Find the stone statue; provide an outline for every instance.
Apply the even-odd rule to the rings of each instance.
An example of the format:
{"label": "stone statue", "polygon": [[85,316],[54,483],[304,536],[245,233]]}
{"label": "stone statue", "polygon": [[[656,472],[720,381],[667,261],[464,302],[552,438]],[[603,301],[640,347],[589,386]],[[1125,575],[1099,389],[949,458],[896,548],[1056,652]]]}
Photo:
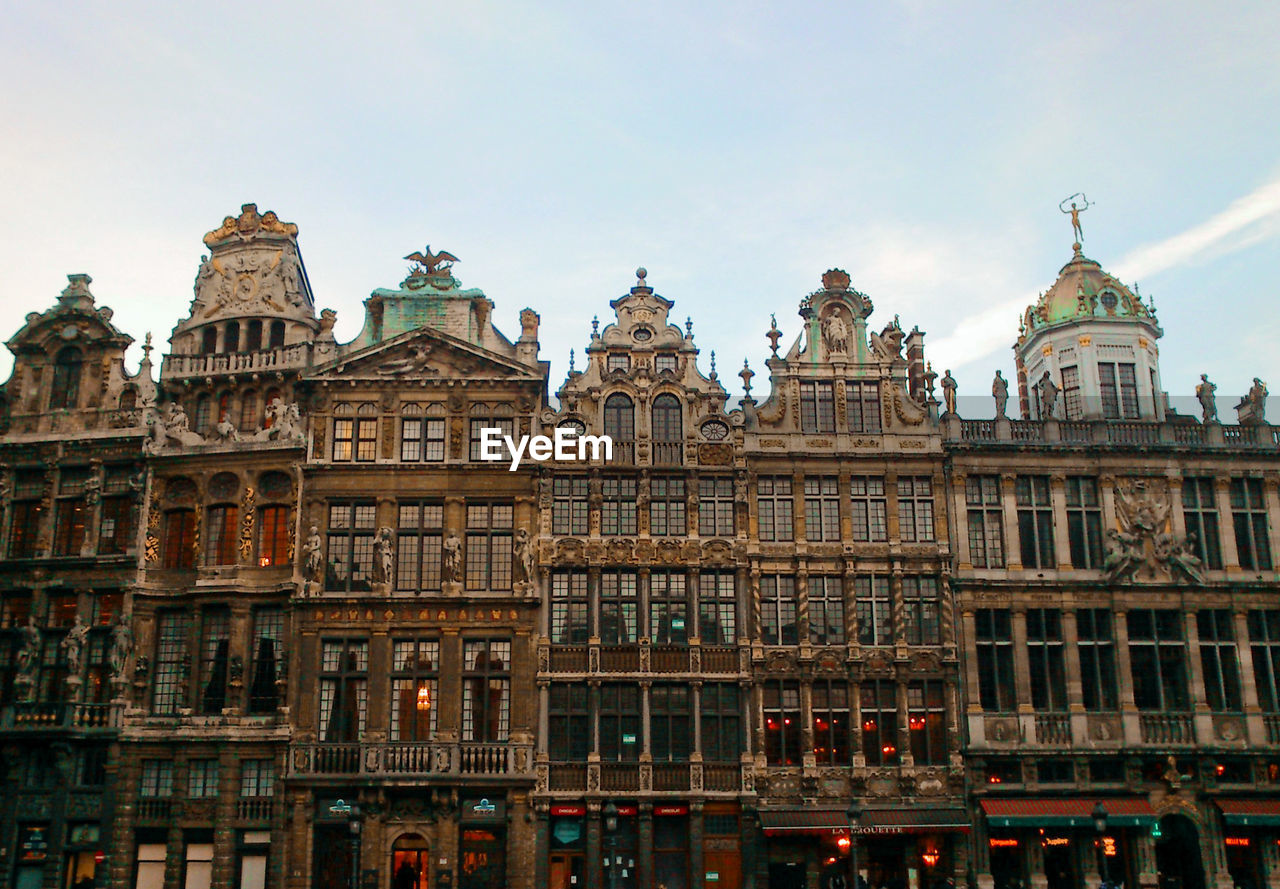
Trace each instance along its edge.
{"label": "stone statue", "polygon": [[1265,423],[1265,403],[1268,393],[1266,385],[1256,376],[1253,380],[1253,386],[1236,407],[1241,424],[1260,424]]}
{"label": "stone statue", "polygon": [[956,414],[956,403],[957,383],[948,368],[941,381],[941,387],[943,391],[945,410],[947,414]]}
{"label": "stone statue", "polygon": [[89,627],[78,613],[73,624],[59,646],[64,650],[68,673],[71,677],[78,677],[81,671],[83,650],[88,640]]}
{"label": "stone statue", "polygon": [[996,414],[997,419],[1006,417],[1006,410],[1008,399],[1008,382],[1002,376],[1001,372],[997,369],[992,385],[992,395],[995,402]]}
{"label": "stone statue", "polygon": [[443,541],[442,580],[447,583],[460,583],[462,578],[462,542],[456,533],[452,533]]}
{"label": "stone statue", "polygon": [[1207,374],[1200,374],[1201,383],[1196,386],[1195,393],[1203,411],[1202,422],[1206,424],[1218,421],[1215,392],[1217,387],[1208,380]]}
{"label": "stone statue", "polygon": [[94,506],[100,501],[103,484],[102,480],[98,475],[92,474],[86,481],[84,487],[84,495],[87,506]]}
{"label": "stone statue", "polygon": [[379,529],[375,545],[376,560],[375,565],[375,581],[386,584],[391,584],[394,580],[394,549],[392,541],[394,534],[391,528],[385,526]]}
{"label": "stone statue", "polygon": [[423,273],[428,274],[435,274],[446,271],[455,262],[460,261],[457,257],[443,250],[433,254],[428,244],[423,251],[416,251],[403,258],[419,264]]}
{"label": "stone statue", "polygon": [[133,646],[133,636],[130,624],[130,615],[122,612],[112,630],[111,643],[108,654],[108,661],[112,679],[122,679],[124,672],[124,668]]}
{"label": "stone statue", "polygon": [[1194,553],[1194,534],[1189,534],[1185,543],[1180,543],[1170,534],[1160,533],[1153,538],[1153,548],[1156,559],[1165,563],[1172,575],[1176,577],[1180,574],[1190,582],[1199,584],[1204,582],[1201,560]]}
{"label": "stone statue", "polygon": [[34,615],[29,615],[27,623],[20,631],[20,643],[17,655],[17,663],[19,678],[25,679],[27,683],[33,682],[41,661],[42,637]]}
{"label": "stone statue", "polygon": [[522,528],[515,531],[514,548],[515,562],[518,569],[517,580],[523,581],[532,584],[534,580],[536,560],[536,551],[534,543],[527,530]]}
{"label": "stone statue", "polygon": [[1050,373],[1046,370],[1037,384],[1040,400],[1040,419],[1045,420],[1055,416],[1057,397],[1059,391],[1057,385],[1053,382]]}
{"label": "stone statue", "polygon": [[824,341],[828,352],[833,353],[846,353],[849,330],[839,311],[831,311],[822,322],[821,329]]}
{"label": "stone statue", "polygon": [[213,439],[220,442],[238,442],[240,439],[239,431],[229,420],[223,419],[215,425]]}
{"label": "stone statue", "polygon": [[303,546],[304,562],[304,576],[306,580],[319,583],[324,566],[323,551],[323,544],[316,525],[311,525],[307,539]]}
{"label": "stone statue", "polygon": [[[1091,206],[1083,193],[1078,193],[1063,200],[1059,206],[1061,212],[1070,216],[1074,238],[1078,245],[1083,240],[1079,214]],[[1083,206],[1079,206],[1071,199],[1076,197],[1080,197]],[[1062,206],[1071,200],[1069,210]]]}
{"label": "stone statue", "polygon": [[1140,546],[1140,540],[1137,535],[1111,528],[1107,533],[1109,540],[1102,569],[1108,581],[1112,583],[1129,578],[1137,571],[1144,558]]}

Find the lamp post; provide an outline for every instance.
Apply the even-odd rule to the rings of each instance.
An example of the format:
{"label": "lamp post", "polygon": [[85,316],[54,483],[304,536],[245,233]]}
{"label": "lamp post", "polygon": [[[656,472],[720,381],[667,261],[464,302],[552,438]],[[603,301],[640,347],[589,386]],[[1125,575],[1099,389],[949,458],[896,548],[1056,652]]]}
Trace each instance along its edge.
{"label": "lamp post", "polygon": [[845,813],[850,829],[850,845],[849,849],[850,859],[849,889],[859,889],[858,852],[857,830],[858,824],[863,814],[863,810],[856,800],[852,800]]}
{"label": "lamp post", "polygon": [[359,850],[361,826],[359,806],[346,803],[343,799],[338,799],[335,804],[329,807],[329,813],[335,817],[342,817],[347,819],[348,827],[351,840],[351,864],[350,889],[359,889]]}
{"label": "lamp post", "polygon": [[1107,827],[1108,813],[1103,803],[1099,802],[1094,808],[1091,814],[1099,837],[1099,849],[1102,860],[1102,877],[1103,885],[1107,886],[1110,882],[1104,835]]}
{"label": "lamp post", "polygon": [[606,860],[610,889],[617,889],[619,870],[616,851],[617,845],[618,809],[614,801],[609,801],[603,810],[607,855]]}

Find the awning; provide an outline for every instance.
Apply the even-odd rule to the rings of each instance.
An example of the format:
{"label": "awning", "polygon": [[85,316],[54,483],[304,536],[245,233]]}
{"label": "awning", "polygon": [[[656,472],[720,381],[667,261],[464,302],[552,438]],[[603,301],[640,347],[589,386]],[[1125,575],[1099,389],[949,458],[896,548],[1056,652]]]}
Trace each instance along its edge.
{"label": "awning", "polygon": [[1106,809],[1108,827],[1127,827],[1149,825],[1155,822],[1157,817],[1146,798],[1137,797],[1121,798],[1093,798],[1049,798],[983,799],[981,804],[989,825],[995,827],[1094,827],[1092,811],[1100,801]]}
{"label": "awning", "polygon": [[[968,831],[970,824],[966,811],[960,808],[930,809],[898,808],[900,809],[865,810],[859,822],[857,833],[863,835],[952,831]],[[846,835],[850,829],[844,809],[810,809],[761,809],[760,814],[761,822],[766,835],[796,833]]]}
{"label": "awning", "polygon": [[1224,815],[1225,822],[1230,825],[1241,826],[1280,826],[1280,800],[1274,799],[1217,799],[1215,802]]}

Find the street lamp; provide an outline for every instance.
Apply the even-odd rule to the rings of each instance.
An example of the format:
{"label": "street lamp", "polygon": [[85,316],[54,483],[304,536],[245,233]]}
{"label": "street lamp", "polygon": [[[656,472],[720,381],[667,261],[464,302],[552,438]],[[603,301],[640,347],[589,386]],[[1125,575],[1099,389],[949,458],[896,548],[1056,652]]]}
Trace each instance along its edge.
{"label": "street lamp", "polygon": [[846,810],[846,816],[850,830],[850,862],[849,889],[859,889],[859,876],[857,858],[857,830],[858,824],[863,814],[863,810],[856,800],[852,800]]}
{"label": "street lamp", "polygon": [[609,870],[609,881],[610,889],[617,889],[619,868],[616,851],[617,846],[618,810],[615,802],[611,801],[606,804],[603,811],[607,850],[606,866]]}
{"label": "street lamp", "polygon": [[360,833],[361,827],[359,806],[346,803],[343,799],[338,799],[329,809],[330,815],[347,819],[351,843],[351,866],[350,885],[351,889],[358,889],[359,885],[358,875],[359,871]]}
{"label": "street lamp", "polygon": [[1099,849],[1102,860],[1102,877],[1104,886],[1109,885],[1110,882],[1104,835],[1107,827],[1108,813],[1103,803],[1099,802],[1094,808],[1091,813],[1096,830],[1099,836]]}

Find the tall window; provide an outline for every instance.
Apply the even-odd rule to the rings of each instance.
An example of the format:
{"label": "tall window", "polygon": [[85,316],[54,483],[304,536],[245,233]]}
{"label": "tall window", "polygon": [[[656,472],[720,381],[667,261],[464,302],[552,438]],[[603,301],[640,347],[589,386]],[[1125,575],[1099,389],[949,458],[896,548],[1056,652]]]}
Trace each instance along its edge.
{"label": "tall window", "polygon": [[330,743],[350,743],[359,741],[364,735],[367,715],[368,669],[369,644],[367,640],[344,639],[340,640],[323,640],[321,650],[320,691],[320,741]]}
{"label": "tall window", "polygon": [[904,632],[908,645],[941,645],[940,614],[941,593],[938,576],[902,576],[902,585]]}
{"label": "tall window", "polygon": [[763,715],[765,726],[765,752],[768,765],[795,765],[801,763],[803,754],[800,691],[798,682],[785,680],[766,680],[763,685]]}
{"label": "tall window", "polygon": [[1242,569],[1256,571],[1271,570],[1272,566],[1268,529],[1268,521],[1262,480],[1254,478],[1233,478],[1230,483],[1230,495],[1239,564]]}
{"label": "tall window", "polygon": [[879,382],[873,381],[851,382],[846,383],[848,418],[848,431],[852,433],[877,433],[881,431]]}
{"label": "tall window", "polygon": [[203,550],[204,564],[208,566],[233,565],[237,562],[236,547],[239,519],[238,508],[232,504],[220,504],[208,508],[205,530],[206,540]]}
{"label": "tall window", "polygon": [[590,634],[588,619],[588,574],[584,571],[557,570],[551,573],[551,642],[556,643],[586,643]]}
{"label": "tall window", "polygon": [[698,580],[698,587],[700,604],[699,635],[704,645],[731,645],[736,642],[737,626],[737,594],[735,576],[731,571],[703,571]]}
{"label": "tall window", "polygon": [[589,523],[589,480],[583,476],[570,477],[556,476],[552,483],[553,498],[552,509],[552,534],[557,535],[584,535],[588,533]]}
{"label": "tall window", "polygon": [[1083,408],[1080,389],[1079,366],[1072,365],[1061,368],[1061,374],[1066,420],[1080,420],[1083,416]]}
{"label": "tall window", "polygon": [[683,462],[682,408],[679,400],[674,394],[664,393],[654,398],[651,409],[651,422],[653,445],[653,464],[658,465],[678,465]]}
{"label": "tall window", "polygon": [[800,381],[800,408],[801,432],[811,434],[833,434],[835,430],[834,391],[832,382],[810,381]]}
{"label": "tall window", "polygon": [[1182,493],[1184,520],[1189,542],[1194,552],[1209,569],[1217,570],[1222,568],[1218,526],[1218,517],[1212,478],[1183,478]]}
{"label": "tall window", "polygon": [[1253,665],[1261,708],[1268,713],[1280,713],[1280,610],[1255,610],[1248,611],[1248,625]]}
{"label": "tall window", "polygon": [[249,692],[249,712],[256,714],[276,712],[280,704],[280,681],[283,677],[285,662],[283,610],[278,606],[268,606],[256,609],[253,613],[253,644],[251,652],[251,680]]}
{"label": "tall window", "polygon": [[605,536],[635,536],[637,532],[637,491],[636,480],[631,477],[608,476],[602,479],[601,533]]}
{"label": "tall window", "polygon": [[850,481],[852,500],[852,533],[854,542],[887,542],[887,505],[883,478],[866,476],[853,476]]}
{"label": "tall window", "polygon": [[699,478],[698,532],[701,537],[733,537],[735,532],[733,480],[727,476],[711,477],[704,476]]}
{"label": "tall window", "polygon": [[742,746],[742,727],[741,694],[739,687],[735,683],[707,682],[702,687],[700,699],[700,710],[702,753],[705,762],[738,762]]}
{"label": "tall window", "polygon": [[377,427],[378,423],[376,405],[369,403],[364,403],[356,407],[349,403],[336,405],[334,412],[333,460],[340,462],[373,462],[376,458]]}
{"label": "tall window", "polygon": [[195,431],[202,435],[207,435],[212,427],[213,423],[213,400],[209,394],[202,394],[196,397],[192,425]]}
{"label": "tall window", "polygon": [[156,644],[153,690],[153,712],[159,715],[172,714],[187,703],[182,699],[181,687],[185,682],[185,665],[187,661],[190,615],[185,612],[161,612],[157,617]]}
{"label": "tall window", "polygon": [[650,690],[651,753],[655,762],[686,762],[692,750],[691,716],[692,712],[689,684],[675,684],[655,683]]}
{"label": "tall window", "polygon": [[1018,509],[1018,523],[1022,566],[1026,568],[1050,569],[1055,567],[1053,527],[1049,480],[1047,476],[1020,476],[1015,479],[1015,496]]}
{"label": "tall window", "polygon": [[49,410],[66,410],[73,409],[78,405],[83,357],[81,351],[77,348],[68,346],[62,349],[56,354],[53,370]]}
{"label": "tall window", "polygon": [[288,506],[273,505],[262,508],[259,512],[258,563],[259,567],[283,567],[289,565],[289,533],[291,525],[291,510]]}
{"label": "tall window", "polygon": [[230,635],[230,613],[226,607],[205,608],[201,617],[199,674],[200,687],[201,713],[208,715],[219,715],[227,703],[228,664]]}
{"label": "tall window", "polygon": [[845,643],[843,584],[841,576],[812,575],[808,578],[809,628],[810,641],[816,645],[837,645]]}
{"label": "tall window", "polygon": [[1013,664],[1013,643],[1011,625],[1011,615],[1009,609],[978,609],[976,613],[976,648],[981,708],[989,712],[1013,712],[1016,707],[1016,694]]}
{"label": "tall window", "polygon": [[285,339],[285,323],[281,320],[275,320],[270,323],[268,334],[268,348],[274,348],[284,347]]}
{"label": "tall window", "polygon": [[1197,626],[1202,667],[1207,700],[1210,710],[1217,712],[1242,712],[1241,687],[1236,643],[1234,637],[1232,615],[1228,609],[1202,609],[1197,612]]}
{"label": "tall window", "polygon": [[934,510],[931,480],[929,476],[906,476],[898,478],[898,506],[900,539],[905,542],[930,542],[935,540],[934,519]]}
{"label": "tall window", "polygon": [[192,759],[187,762],[188,779],[187,794],[188,798],[211,798],[217,796],[219,775],[218,760],[214,759]]}
{"label": "tall window", "polygon": [[599,750],[602,761],[609,762],[637,761],[641,752],[640,697],[640,687],[634,683],[602,683],[600,687],[599,726]]}
{"label": "tall window", "polygon": [[814,754],[818,765],[848,765],[850,761],[850,704],[848,683],[843,681],[821,679],[814,681],[812,689],[812,707]]}
{"label": "tall window", "polygon": [[759,629],[761,641],[767,644],[776,644],[793,645],[798,644],[797,602],[794,576],[772,575],[765,575],[760,578],[761,612],[761,625]]}
{"label": "tall window", "polygon": [[56,505],[54,547],[54,555],[64,556],[79,555],[84,541],[88,511],[85,496],[86,487],[90,474],[87,468],[68,468],[61,471]]}
{"label": "tall window", "polygon": [[510,712],[510,692],[511,642],[498,640],[463,640],[463,740],[490,743],[505,742],[508,736]]}
{"label": "tall window", "polygon": [[173,794],[173,764],[171,760],[144,759],[142,765],[139,786],[139,797],[144,798],[170,798]]}
{"label": "tall window", "polygon": [[273,760],[267,759],[248,759],[241,761],[240,766],[241,773],[240,790],[241,797],[254,798],[271,798],[274,794],[275,769]]}
{"label": "tall window", "polygon": [[685,574],[679,572],[653,571],[650,578],[650,636],[653,643],[683,645],[688,643],[688,605]]}
{"label": "tall window", "polygon": [[865,680],[860,687],[862,749],[868,765],[888,765],[898,763],[898,713],[895,684],[886,680]]}
{"label": "tall window", "polygon": [[441,569],[444,507],[442,503],[427,501],[400,501],[398,509],[396,588],[403,590],[441,590]]}
{"label": "tall window", "polygon": [[1104,419],[1127,419],[1139,417],[1135,367],[1133,363],[1100,362],[1098,366],[1100,389]]}
{"label": "tall window", "polygon": [[238,352],[240,343],[240,324],[236,321],[230,321],[226,324],[224,336],[224,352],[231,353]]}
{"label": "tall window", "polygon": [[838,480],[835,476],[825,477],[805,478],[804,483],[806,525],[806,538],[810,541],[836,541],[840,540],[839,497]]}
{"label": "tall window", "polygon": [[975,568],[998,568],[1005,566],[1005,555],[1002,505],[1000,491],[1000,481],[998,476],[969,476],[966,480],[966,498],[970,560]]}
{"label": "tall window", "polygon": [[591,729],[588,699],[588,687],[583,683],[551,683],[549,691],[549,722],[548,751],[550,760],[561,762],[585,762],[591,746]]}
{"label": "tall window", "polygon": [[893,632],[891,594],[889,578],[883,575],[869,576],[855,576],[854,583],[855,602],[859,644],[877,646],[889,645],[893,643]]}
{"label": "tall window", "polygon": [[600,575],[599,634],[603,644],[611,645],[636,643],[638,636],[638,620],[639,604],[637,574],[633,571],[614,569],[604,569]]}
{"label": "tall window", "polygon": [[466,562],[465,569],[467,589],[510,590],[512,582],[512,556],[513,506],[508,503],[467,503]]}
{"label": "tall window", "polygon": [[1027,613],[1027,636],[1032,702],[1034,708],[1039,711],[1063,711],[1067,709],[1064,646],[1061,622],[1061,612],[1056,609],[1029,609]]}
{"label": "tall window", "polygon": [[627,463],[634,463],[635,421],[635,414],[633,402],[626,394],[614,393],[607,397],[604,407],[604,434],[612,438],[615,457],[618,462]]}
{"label": "tall window", "polygon": [[944,765],[947,761],[944,685],[941,680],[924,680],[909,683],[907,690],[908,726],[912,756],[916,765]]}
{"label": "tall window", "polygon": [[1066,508],[1071,562],[1074,567],[1080,569],[1095,569],[1101,567],[1103,559],[1101,507],[1096,477],[1070,476],[1065,482]]}
{"label": "tall window", "polygon": [[397,639],[392,642],[392,693],[390,737],[391,741],[427,741],[433,736],[437,726],[440,653],[440,642],[435,639]]}
{"label": "tall window", "polygon": [[13,498],[10,508],[11,519],[10,523],[9,552],[11,558],[33,558],[37,554],[40,528],[43,509],[41,501],[46,476],[42,470],[18,470],[15,474]]}
{"label": "tall window", "polygon": [[376,504],[372,502],[331,503],[329,509],[329,521],[327,547],[326,588],[333,590],[364,591],[371,589],[376,523]]}
{"label": "tall window", "polygon": [[654,477],[651,482],[650,517],[650,533],[654,536],[684,536],[688,533],[686,515],[685,483],[683,478]]}
{"label": "tall window", "polygon": [[401,431],[401,462],[439,462],[445,459],[445,430],[446,420],[443,407],[437,404],[430,405],[425,412],[422,406],[417,404],[407,404],[402,408]]}
{"label": "tall window", "polygon": [[247,351],[257,351],[262,348],[263,328],[262,320],[250,320],[247,327],[245,347]]}
{"label": "tall window", "polygon": [[1139,710],[1185,712],[1190,709],[1185,659],[1185,643],[1180,611],[1172,609],[1144,609],[1127,612],[1127,621],[1135,702]]}
{"label": "tall window", "polygon": [[1112,625],[1112,613],[1107,609],[1077,609],[1077,649],[1080,659],[1084,706],[1088,712],[1113,711],[1118,708],[1118,697],[1114,639]]}
{"label": "tall window", "polygon": [[760,541],[791,541],[793,537],[793,511],[792,480],[788,477],[760,477],[757,482],[758,519],[759,537]]}
{"label": "tall window", "polygon": [[482,459],[481,443],[484,428],[497,429],[499,436],[515,437],[513,409],[508,405],[491,406],[477,403],[470,410],[469,460],[478,461]]}
{"label": "tall window", "polygon": [[123,554],[133,547],[136,510],[132,486],[132,466],[108,466],[105,473],[99,521],[98,550],[99,554]]}

